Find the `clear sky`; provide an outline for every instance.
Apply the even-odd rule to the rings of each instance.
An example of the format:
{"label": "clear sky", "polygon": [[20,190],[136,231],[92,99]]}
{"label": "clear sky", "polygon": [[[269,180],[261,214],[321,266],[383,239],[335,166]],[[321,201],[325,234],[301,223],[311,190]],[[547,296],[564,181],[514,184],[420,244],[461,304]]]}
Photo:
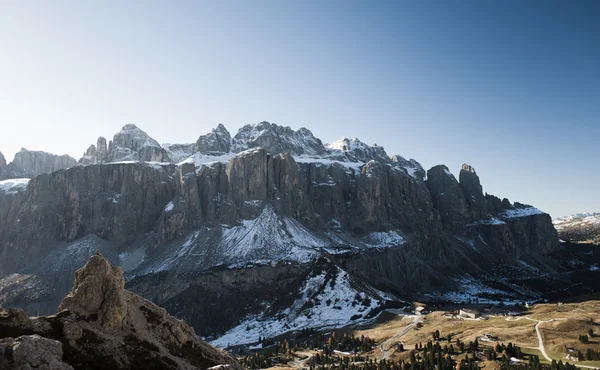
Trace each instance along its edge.
{"label": "clear sky", "polygon": [[465,161],[476,168],[486,192],[535,205],[555,217],[577,212],[600,210],[600,1],[585,1],[353,1],[259,1],[35,1],[0,1],[0,150],[10,160],[21,147],[80,157],[84,150],[101,135],[110,138],[126,123],[135,123],[160,142],[193,142],[221,122],[233,133],[244,124],[265,120],[294,128],[307,127],[325,142],[349,136],[384,146],[388,152],[418,159],[426,169],[443,162],[456,174]]}

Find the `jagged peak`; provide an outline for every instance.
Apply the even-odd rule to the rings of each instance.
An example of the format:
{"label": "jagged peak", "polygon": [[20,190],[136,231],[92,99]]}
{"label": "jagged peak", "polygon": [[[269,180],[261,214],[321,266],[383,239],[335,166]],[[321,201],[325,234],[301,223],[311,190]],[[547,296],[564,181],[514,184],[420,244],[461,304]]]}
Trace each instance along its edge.
{"label": "jagged peak", "polygon": [[295,155],[321,155],[327,152],[320,139],[316,138],[311,131],[303,127],[296,131],[288,126],[282,126],[265,121],[254,124],[248,124],[240,128],[232,141],[232,147],[233,151],[241,151],[252,147],[261,146],[273,154],[288,152]]}
{"label": "jagged peak", "polygon": [[[144,131],[138,127],[134,124],[130,123],[125,125],[120,132],[114,135],[113,142],[116,145],[131,149],[137,149],[148,146],[161,148],[159,143]],[[136,148],[131,148],[132,146],[136,146]]]}
{"label": "jagged peak", "polygon": [[474,174],[476,174],[475,168],[470,165],[465,163],[464,163],[461,168],[462,171],[465,171],[470,172]]}
{"label": "jagged peak", "polygon": [[229,133],[229,132],[226,128],[222,123],[219,123],[216,128],[215,128],[211,131],[216,132],[227,132],[228,135]]}
{"label": "jagged peak", "polygon": [[131,123],[130,123],[123,126],[122,131],[128,131],[137,130],[142,131],[142,130],[138,128],[135,124]]}

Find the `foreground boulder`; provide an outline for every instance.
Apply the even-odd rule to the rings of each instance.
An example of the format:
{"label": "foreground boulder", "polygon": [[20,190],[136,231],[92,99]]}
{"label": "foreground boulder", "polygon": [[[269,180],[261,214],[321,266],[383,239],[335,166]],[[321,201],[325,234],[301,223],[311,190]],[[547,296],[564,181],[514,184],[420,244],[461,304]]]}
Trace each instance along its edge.
{"label": "foreground boulder", "polygon": [[191,327],[184,322],[171,317],[164,309],[124,289],[123,270],[110,264],[100,253],[91,258],[84,267],[76,272],[75,284],[71,292],[61,303],[58,315],[30,318],[21,310],[0,311],[0,369],[20,368],[25,369],[204,369],[222,365],[230,369],[242,369],[231,355],[200,340]]}

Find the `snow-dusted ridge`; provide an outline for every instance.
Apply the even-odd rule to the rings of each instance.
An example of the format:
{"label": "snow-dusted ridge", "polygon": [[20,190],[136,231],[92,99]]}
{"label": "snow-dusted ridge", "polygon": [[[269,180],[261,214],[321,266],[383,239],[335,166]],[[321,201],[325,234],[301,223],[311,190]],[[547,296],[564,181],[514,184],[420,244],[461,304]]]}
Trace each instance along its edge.
{"label": "snow-dusted ridge", "polygon": [[[329,328],[346,326],[362,319],[373,309],[379,305],[381,298],[362,290],[358,290],[352,286],[350,276],[344,271],[336,267],[334,274],[323,271],[308,278],[304,283],[294,303],[275,317],[264,315],[254,315],[249,317],[217,339],[213,340],[211,344],[224,348],[237,345],[257,342],[259,336],[266,337],[273,337],[294,330],[299,330],[307,328]],[[269,310],[266,306],[265,312]]]}
{"label": "snow-dusted ridge", "polygon": [[10,194],[14,194],[20,191],[25,190],[30,180],[25,178],[20,178],[16,179],[12,179],[0,181],[0,193]]}

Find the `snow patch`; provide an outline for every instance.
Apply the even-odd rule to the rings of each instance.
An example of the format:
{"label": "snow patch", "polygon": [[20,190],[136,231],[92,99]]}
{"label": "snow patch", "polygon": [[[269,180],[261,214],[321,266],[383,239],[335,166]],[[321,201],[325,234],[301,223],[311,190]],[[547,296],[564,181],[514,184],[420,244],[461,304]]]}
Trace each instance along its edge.
{"label": "snow patch", "polygon": [[370,232],[367,236],[362,238],[361,240],[366,246],[376,248],[387,248],[399,246],[406,243],[406,239],[396,231],[390,231],[386,232]]}
{"label": "snow patch", "polygon": [[519,208],[511,209],[504,211],[501,217],[506,218],[517,218],[531,216],[545,213],[534,207],[527,207],[525,208]]}
{"label": "snow patch", "polygon": [[24,178],[15,178],[17,179],[12,179],[0,181],[0,193],[10,194],[14,194],[26,189],[30,179]]}
{"label": "snow patch", "polygon": [[213,345],[224,348],[234,345],[256,342],[259,336],[266,337],[273,337],[292,330],[300,330],[306,328],[331,328],[345,326],[354,322],[351,318],[363,317],[378,305],[377,299],[353,288],[347,273],[337,267],[334,274],[324,271],[307,279],[293,304],[275,317],[263,317],[267,314],[252,315],[222,336],[212,341]]}

